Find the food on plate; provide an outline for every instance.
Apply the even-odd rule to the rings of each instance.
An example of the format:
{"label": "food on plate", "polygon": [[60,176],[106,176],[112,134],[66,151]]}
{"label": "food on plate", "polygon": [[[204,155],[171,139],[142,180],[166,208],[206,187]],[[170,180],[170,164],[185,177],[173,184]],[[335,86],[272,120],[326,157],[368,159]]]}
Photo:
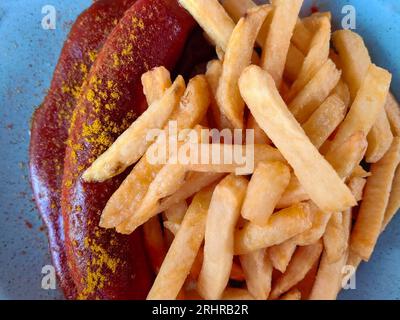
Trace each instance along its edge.
{"label": "food on plate", "polygon": [[260,225],[268,223],[268,219],[272,215],[277,203],[281,198],[290,181],[291,176],[289,167],[281,162],[260,162],[256,167],[248,186],[241,212],[242,217],[250,221]]}
{"label": "food on plate", "polygon": [[186,213],[165,258],[161,268],[149,293],[146,299],[175,299],[179,293],[184,283],[199,250],[204,238],[206,222],[208,218],[208,211],[213,193],[213,188],[208,187],[199,192],[194,198]]}
{"label": "food on plate", "polygon": [[400,171],[398,167],[396,170],[395,176],[393,180],[392,187],[392,189],[390,193],[389,200],[385,213],[383,225],[383,230],[385,229],[395,215],[398,210],[400,206]]}
{"label": "food on plate", "polygon": [[127,167],[137,162],[142,156],[148,148],[151,143],[146,137],[149,130],[162,128],[168,119],[170,115],[178,105],[185,90],[185,85],[183,77],[177,77],[173,84],[167,89],[160,99],[153,102],[132,124],[129,128],[125,130],[109,148],[83,173],[82,178],[88,182],[102,182],[119,174],[124,171]]}
{"label": "food on plate", "polygon": [[309,229],[312,224],[312,212],[311,212],[309,203],[301,203],[282,210],[276,213],[271,217],[266,225],[260,226],[251,222],[246,222],[243,228],[237,231],[235,235],[235,254],[243,254],[251,252],[255,250],[264,248],[279,244]]}
{"label": "food on plate", "polygon": [[342,143],[350,136],[357,131],[361,131],[365,134],[368,134],[376,121],[380,112],[385,112],[384,107],[387,97],[391,80],[391,74],[383,69],[371,64],[366,75],[363,83],[358,91],[354,100],[346,117],[339,127],[330,147],[330,151]]}
{"label": "food on plate", "polygon": [[400,162],[400,138],[396,137],[393,141],[392,145],[389,150],[381,160],[371,165],[371,175],[368,179],[365,187],[363,200],[361,203],[357,219],[351,237],[351,249],[358,254],[363,260],[368,261],[371,256],[381,230],[392,187],[393,180],[396,169]]}
{"label": "food on plate", "polygon": [[216,101],[219,108],[232,124],[236,128],[243,128],[243,115],[245,104],[240,94],[238,83],[238,79],[245,68],[250,65],[255,41],[258,33],[266,17],[271,9],[268,5],[264,5],[251,10],[238,22],[231,35],[228,42],[225,53],[222,66],[222,72],[220,77],[216,94]]}
{"label": "food on plate", "polygon": [[297,246],[296,237],[294,237],[280,244],[272,246],[268,249],[268,254],[274,268],[282,273],[284,273],[291,259],[293,254],[295,251]]}
{"label": "food on plate", "polygon": [[262,45],[263,49],[260,63],[261,67],[271,75],[275,82],[277,88],[280,88],[284,69],[293,32],[302,4],[303,0],[296,0],[292,1],[288,0],[275,0],[271,2],[272,4],[273,14],[271,18],[270,17],[268,32],[265,36],[265,41]]}
{"label": "food on plate", "polygon": [[219,3],[218,0],[179,0],[179,3],[190,13],[203,29],[207,33],[208,37],[213,43],[216,46],[224,52],[226,51],[230,37],[234,29],[235,25],[232,19]]}
{"label": "food on plate", "polygon": [[211,199],[207,216],[204,243],[204,258],[197,285],[200,295],[206,299],[220,299],[228,282],[234,254],[234,230],[240,215],[240,208],[242,205],[248,182],[244,177],[236,176],[231,174],[226,177],[216,186]]}
{"label": "food on plate", "polygon": [[343,120],[345,116],[346,112],[346,107],[344,103],[337,94],[333,94],[326,99],[316,110],[310,117],[302,126],[306,134],[315,147],[318,149],[325,143],[334,131]]}
{"label": "food on plate", "polygon": [[297,78],[293,83],[286,97],[287,101],[291,101],[305,86],[314,76],[323,64],[327,61],[329,54],[330,39],[331,29],[331,24],[328,18],[321,16],[316,19],[315,24],[314,22],[316,31],[310,43],[310,48],[307,54],[304,59],[300,72]]}
{"label": "food on plate", "polygon": [[[399,208],[400,118],[399,106],[390,91],[391,73],[373,64],[362,37],[349,30],[332,31],[331,12],[320,12],[300,18],[302,0],[273,0],[267,5],[259,5],[250,0],[162,0],[112,1],[99,0],[79,18],[62,53],[49,94],[33,121],[31,147],[31,171],[36,200],[48,227],[52,253],[66,298],[76,299],[196,299],[265,300],[336,299],[342,285],[346,266],[358,267],[361,262],[370,260],[378,238]],[[77,71],[69,66],[79,63],[71,52],[74,43],[85,56]],[[103,28],[83,30],[82,26],[94,22]],[[62,115],[66,117],[49,127],[48,120]],[[102,20],[95,20],[100,11]]]}
{"label": "food on plate", "polygon": [[[162,165],[150,163],[147,158],[147,153],[151,151],[151,147],[135,166],[119,187],[109,199],[103,211],[100,224],[104,227],[111,228],[121,224],[125,218],[136,209],[146,192],[154,176],[162,169]],[[190,128],[197,124],[205,115],[208,106],[209,100],[207,85],[203,77],[199,76],[192,79],[188,84],[187,88],[179,105],[173,115],[173,119],[176,121],[177,129]],[[153,145],[158,146],[164,143],[161,139],[155,141]]]}
{"label": "food on plate", "polygon": [[347,248],[347,243],[348,241],[345,236],[347,231],[344,229],[343,216],[342,212],[337,212],[333,213],[326,227],[325,232],[323,236],[324,248],[325,248],[327,261],[331,263],[335,262],[339,260],[343,253]]}
{"label": "food on plate", "polygon": [[340,79],[341,73],[334,64],[332,60],[328,59],[315,75],[290,102],[288,106],[296,119],[301,123],[306,122],[316,109],[323,103],[330,93],[337,85]]}
{"label": "food on plate", "polygon": [[[127,10],[121,20],[111,33],[88,74],[88,79],[83,87],[72,117],[64,164],[64,168],[61,204],[65,228],[65,238],[68,260],[80,298],[144,298],[151,278],[151,274],[145,259],[136,259],[143,249],[140,233],[134,234],[129,238],[99,227],[99,214],[104,207],[108,199],[121,183],[122,176],[100,183],[87,183],[81,178],[82,174],[97,157],[101,155],[120,134],[143,112],[147,105],[140,80],[143,73],[155,66],[164,65],[170,70],[176,62],[194,25],[190,16],[174,1],[148,1],[142,0],[137,2]],[[170,41],[163,41],[167,35]],[[134,283],[137,290],[131,290]],[[134,279],[131,274],[137,274]]]}
{"label": "food on plate", "polygon": [[[243,72],[239,81],[240,90],[249,108],[261,127],[268,135],[278,149],[293,168],[296,175],[310,197],[322,210],[331,211],[338,211],[343,210],[355,204],[355,200],[350,191],[344,184],[334,170],[313,145],[286,105],[276,88],[273,80],[271,76],[260,68],[256,66],[250,66]],[[270,114],[274,116],[267,116]],[[281,129],[283,126],[285,130]]]}
{"label": "food on plate", "polygon": [[259,300],[265,300],[268,298],[271,288],[273,266],[268,256],[266,249],[260,249],[247,254],[240,256],[240,261],[244,272],[247,288],[250,294],[255,298]]}
{"label": "food on plate", "polygon": [[294,254],[289,265],[284,273],[278,278],[274,287],[274,291],[270,295],[271,299],[278,298],[282,294],[286,292],[295,285],[301,281],[319,258],[321,254],[323,247],[322,243],[320,241],[308,246],[299,247]]}
{"label": "food on plate", "polygon": [[87,78],[87,74],[108,36],[125,12],[136,0],[100,0],[95,2],[79,16],[73,25],[61,53],[48,94],[42,104],[35,112],[32,119],[30,147],[29,151],[30,157],[29,167],[33,190],[36,202],[42,217],[49,231],[48,235],[53,264],[56,270],[59,283],[66,297],[71,299],[76,298],[77,294],[68,265],[64,241],[64,227],[61,218],[61,190],[65,151],[71,117],[83,83]]}

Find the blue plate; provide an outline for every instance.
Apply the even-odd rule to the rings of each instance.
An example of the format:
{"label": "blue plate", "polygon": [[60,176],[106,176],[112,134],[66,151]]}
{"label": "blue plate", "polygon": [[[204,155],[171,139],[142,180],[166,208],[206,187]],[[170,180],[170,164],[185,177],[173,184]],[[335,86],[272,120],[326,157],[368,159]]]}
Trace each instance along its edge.
{"label": "blue plate", "polygon": [[[44,290],[41,286],[43,266],[51,264],[46,234],[32,198],[27,168],[30,118],[35,107],[41,103],[48,87],[63,43],[73,22],[79,13],[90,4],[90,0],[78,0],[74,1],[56,0],[50,1],[57,13],[56,29],[46,30],[42,28],[42,8],[49,4],[49,0],[1,0],[0,5],[0,148],[0,299],[61,299],[62,295],[58,289]],[[398,0],[370,0],[367,5],[365,0],[323,0],[319,1],[307,1],[303,12],[309,14],[311,6],[316,5],[322,10],[332,10],[335,25],[340,27],[343,16],[342,9],[344,5],[353,5],[356,10],[356,31],[364,37],[375,63],[390,70],[394,77],[392,90],[400,99],[400,19],[400,5]],[[400,273],[398,267],[400,263],[400,217],[397,217],[381,237],[370,263],[361,265],[356,278],[356,290],[342,291],[340,299],[400,299]]]}

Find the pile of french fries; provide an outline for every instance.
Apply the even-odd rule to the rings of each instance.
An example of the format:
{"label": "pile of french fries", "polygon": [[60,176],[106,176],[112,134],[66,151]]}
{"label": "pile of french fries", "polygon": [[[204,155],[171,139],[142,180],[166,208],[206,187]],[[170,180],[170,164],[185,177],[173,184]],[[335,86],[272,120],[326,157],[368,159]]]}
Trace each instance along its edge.
{"label": "pile of french fries", "polygon": [[[157,275],[147,299],[336,299],[343,284],[344,268],[351,265],[355,271],[362,260],[369,261],[377,240],[400,206],[400,108],[390,92],[391,74],[373,64],[362,38],[350,30],[338,30],[331,35],[331,17],[329,12],[317,13],[302,19],[298,18],[303,0],[273,0],[268,5],[257,5],[249,0],[178,0],[203,28],[207,38],[216,48],[218,59],[209,62],[205,74],[195,76],[187,83],[179,75],[173,82],[167,69],[159,67],[144,74],[141,80],[149,107],[82,176],[85,180],[93,182],[106,180],[135,165],[120,187],[109,200],[102,214],[100,225],[128,235],[143,225],[148,254]],[[149,129],[166,129],[170,120],[176,121],[179,130],[204,128],[231,129],[254,129],[255,167],[250,175],[235,175],[235,164],[151,164],[146,155],[162,143],[160,138],[151,143],[144,139]]]}

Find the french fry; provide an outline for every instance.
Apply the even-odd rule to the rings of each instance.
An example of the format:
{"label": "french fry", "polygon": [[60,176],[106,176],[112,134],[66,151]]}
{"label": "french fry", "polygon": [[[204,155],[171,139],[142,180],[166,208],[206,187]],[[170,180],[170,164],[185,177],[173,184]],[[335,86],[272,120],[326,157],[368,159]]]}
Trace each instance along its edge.
{"label": "french fry", "polygon": [[150,259],[151,265],[156,275],[158,273],[165,256],[166,252],[165,244],[160,224],[159,217],[155,216],[146,223],[143,228],[144,239],[144,243]]}
{"label": "french fry", "polygon": [[172,84],[169,71],[165,67],[157,67],[147,72],[142,75],[141,80],[143,87],[144,94],[145,94],[148,105],[150,105],[162,97],[165,92]]}
{"label": "french fry", "polygon": [[384,219],[383,226],[382,230],[384,231],[399,209],[400,207],[400,167],[398,167],[395,173],[395,175],[393,181],[388,203],[385,213]]}
{"label": "french fry", "polygon": [[364,188],[367,180],[365,178],[359,177],[351,177],[349,180],[348,185],[353,194],[358,202],[362,200]]}
{"label": "french fry", "polygon": [[285,294],[281,296],[280,300],[301,300],[301,291],[296,288],[294,288]]}
{"label": "french fry", "polygon": [[323,246],[320,240],[314,244],[308,246],[300,247],[296,250],[290,263],[285,272],[278,279],[275,284],[270,297],[272,299],[276,299],[284,293],[294,286],[303,279],[313,266],[318,260],[321,254]]}
{"label": "french fry", "polygon": [[217,0],[179,0],[179,2],[193,17],[207,34],[214,44],[219,47],[224,51],[226,51],[229,39],[235,26],[233,21],[222,6]]}
{"label": "french fry", "polygon": [[326,258],[329,263],[334,263],[340,259],[347,248],[347,244],[348,238],[346,236],[343,224],[343,216],[341,212],[339,213],[333,213],[329,221],[324,234],[323,238],[326,255]]}
{"label": "french fry", "polygon": [[[368,71],[372,63],[367,49],[361,37],[355,33],[348,30],[336,31],[333,37],[334,42],[344,63],[343,69],[344,71],[344,76],[350,87],[352,101],[356,98],[357,94],[361,87],[368,73]],[[388,119],[385,112],[379,112],[377,118],[368,135],[368,149],[366,155],[366,161],[370,163],[377,162],[386,152],[392,143],[393,137]]]}
{"label": "french fry", "polygon": [[216,100],[220,110],[229,120],[235,128],[243,128],[243,122],[244,102],[240,95],[238,84],[238,80],[244,68],[250,65],[255,41],[258,33],[267,15],[271,11],[270,6],[264,5],[250,10],[238,23],[233,31],[228,43],[224,57],[222,73],[220,79],[216,95]]}
{"label": "french fry", "polygon": [[146,193],[143,199],[141,199],[140,203],[133,215],[116,227],[117,232],[125,234],[130,234],[138,227],[147,221],[156,214],[158,209],[160,200],[172,194],[176,191],[183,185],[187,171],[186,171],[185,167],[179,164],[167,164],[161,169],[150,184]]}
{"label": "french fry", "polygon": [[[250,66],[244,71],[239,81],[240,90],[243,97],[260,126],[267,134],[271,139],[285,158],[293,168],[296,175],[302,185],[312,200],[324,211],[329,211],[333,212],[345,210],[349,207],[353,206],[357,203],[350,191],[333,169],[320,154],[307,137],[297,121],[290,112],[276,89],[275,85],[271,76],[266,72],[255,66]],[[286,130],[281,130],[283,126]]]}
{"label": "french fry", "polygon": [[387,99],[385,106],[385,108],[392,130],[393,134],[396,136],[400,136],[400,107],[393,94],[389,93]]}
{"label": "french fry", "polygon": [[[186,176],[188,172],[187,168],[173,157],[168,159],[168,163],[161,168],[149,185],[144,197],[143,198],[133,214],[125,221],[116,227],[116,231],[123,234],[129,234],[152,217],[157,214],[162,199],[171,195],[179,189],[184,184]],[[178,141],[177,149],[184,148],[194,142],[189,139],[191,133],[195,133],[198,138],[200,139],[201,126],[197,125],[194,130],[185,131],[184,141]]]}
{"label": "french fry", "polygon": [[306,203],[301,203],[280,211],[272,215],[267,225],[262,227],[252,223],[248,222],[242,229],[237,231],[235,235],[235,254],[245,254],[260,249],[279,244],[310,228],[312,224],[312,216],[310,206]]}
{"label": "french fry", "polygon": [[204,238],[205,228],[207,213],[213,191],[213,188],[206,188],[199,192],[194,198],[183,220],[180,228],[170,247],[159,272],[147,297],[148,300],[172,299],[176,298],[183,285],[195,259]]}
{"label": "french fry", "polygon": [[158,209],[157,213],[167,210],[175,204],[187,199],[196,193],[203,188],[217,182],[223,178],[227,174],[223,173],[217,173],[209,172],[205,173],[201,172],[195,172],[191,174],[191,175],[183,184],[174,194],[163,199],[162,200]]}
{"label": "french fry", "polygon": [[[149,173],[153,169],[158,172],[161,166],[151,166],[146,160],[141,160],[139,163],[120,187],[121,192],[118,190],[112,197],[107,204],[102,216],[100,223],[100,226],[107,228],[111,228],[121,223],[124,218],[124,215],[119,215],[120,210],[123,208],[118,205],[125,203],[121,199],[125,192],[128,196],[124,200],[126,201],[130,194],[127,189],[131,189],[131,182],[135,181],[136,190],[134,190],[132,198],[128,200],[134,202],[143,196],[150,180],[147,178]],[[142,83],[148,104],[150,105],[154,102],[162,97],[167,87],[171,82],[169,73],[164,67],[159,67],[153,69],[142,75]],[[117,197],[117,202],[112,200]]]}
{"label": "french fry", "polygon": [[[243,170],[240,175],[248,174],[252,174],[256,166],[263,161],[279,161],[284,163],[286,162],[279,151],[274,147],[267,145],[237,145],[219,144],[216,143],[212,144],[204,144],[200,146],[199,158],[202,158],[202,150],[210,150],[206,153],[210,155],[214,154],[219,155],[219,159],[218,163],[214,163],[211,161],[202,161],[195,159],[188,159],[186,166],[187,170],[198,172],[207,172],[232,173],[239,169]],[[238,152],[242,155],[241,159],[230,157]],[[247,163],[243,163],[244,159],[247,159]],[[249,167],[245,166],[247,164],[251,164]]]}
{"label": "french fry", "polygon": [[353,216],[353,212],[351,208],[343,212],[342,215],[343,228],[345,237],[344,236],[346,243],[346,249],[349,249],[349,240],[352,228]]}
{"label": "french fry", "polygon": [[297,245],[297,243],[291,239],[288,240],[278,245],[271,246],[268,250],[269,257],[272,262],[274,268],[278,270],[283,273],[284,273],[296,249]]}
{"label": "french fry", "polygon": [[284,69],[293,32],[303,1],[304,0],[273,0],[272,5],[274,9],[272,19],[269,26],[269,30],[264,42],[260,66],[271,75],[275,82],[277,87],[280,88]]}
{"label": "french fry", "polygon": [[208,86],[206,77],[203,75],[198,75],[189,80],[186,91],[181,99],[179,106],[174,111],[171,115],[169,121],[176,121],[178,130],[192,128],[204,119],[211,101],[211,94]]}
{"label": "french fry", "polygon": [[287,55],[287,58],[284,70],[284,77],[288,80],[292,82],[293,82],[297,79],[304,61],[304,56],[302,52],[296,47],[294,45],[290,45],[289,48]]}
{"label": "french fry", "polygon": [[[304,54],[291,43],[288,50],[285,68],[285,75],[289,80],[294,81],[300,71],[304,58]],[[235,22],[237,22],[246,14],[247,10],[248,10],[257,6],[253,1],[249,0],[222,0],[221,3],[225,9]],[[257,41],[260,47],[264,47],[267,38],[268,32],[271,28],[270,26],[271,22],[269,17],[273,15],[271,13],[268,17],[261,28],[258,34]],[[278,15],[276,15],[275,24],[283,23],[282,21],[278,21]],[[282,32],[276,28],[273,32],[276,37],[277,32]],[[279,43],[281,46],[283,43],[281,37],[278,37]],[[281,7],[280,14],[281,16],[283,12]],[[285,14],[285,19],[290,18]],[[284,24],[285,29],[289,26]],[[311,37],[310,33],[307,34]],[[285,51],[281,51],[282,54]],[[279,7],[280,3],[277,4]],[[312,40],[310,38],[308,41]]]}
{"label": "french fry", "polygon": [[367,49],[362,38],[357,34],[349,30],[340,30],[333,33],[332,37],[333,43],[339,54],[342,64],[343,76],[349,87],[352,102],[356,98],[358,91],[361,87],[368,72],[368,69],[372,63]]}
{"label": "french fry", "polygon": [[334,89],[332,93],[338,95],[340,99],[344,102],[346,109],[346,113],[350,105],[351,100],[350,93],[349,89],[346,83],[341,79],[338,83],[336,87]]}
{"label": "french fry", "polygon": [[377,120],[374,125],[371,129],[367,136],[368,144],[368,148],[366,152],[366,162],[370,163],[374,163],[379,161],[384,155],[390,147],[393,140],[393,136],[388,118],[385,109],[378,114]]}
{"label": "french fry", "polygon": [[226,11],[232,18],[236,23],[242,18],[249,9],[254,8],[258,5],[251,0],[223,0],[221,1],[220,1],[222,5]]}
{"label": "french fry", "polygon": [[211,60],[207,65],[206,78],[208,82],[210,89],[212,93],[211,102],[211,109],[215,123],[219,129],[230,128],[234,128],[230,122],[222,113],[215,99],[217,92],[218,85],[222,72],[222,62],[219,60]]}
{"label": "french fry", "polygon": [[294,45],[304,54],[302,55],[307,55],[310,47],[310,44],[313,38],[313,34],[310,31],[305,25],[302,20],[298,19],[298,20],[294,29],[294,32],[291,40]]}
{"label": "french fry", "polygon": [[[199,251],[194,263],[190,272],[190,277],[195,280],[197,280],[201,270],[203,262],[204,256],[204,248],[201,248]],[[229,277],[231,279],[237,281],[244,281],[245,279],[244,273],[242,268],[240,264],[234,260],[233,261],[231,271]]]}
{"label": "french fry", "polygon": [[299,181],[295,175],[292,175],[289,184],[278,203],[277,202],[276,208],[280,209],[284,208],[289,207],[297,203],[307,200],[309,200],[309,196],[301,185]]}
{"label": "french fry", "polygon": [[[363,156],[367,147],[367,142],[364,135],[361,133],[356,133],[342,146],[330,152],[326,157],[328,161],[334,168],[341,178],[346,178],[355,171]],[[296,177],[292,177],[288,187],[279,201],[276,208],[284,208],[301,201],[309,200],[310,198],[298,181]],[[363,169],[360,175],[366,175],[366,173]],[[356,196],[356,195],[353,191],[353,195]]]}
{"label": "french fry", "polygon": [[327,257],[326,251],[324,251],[321,260],[315,281],[311,292],[308,300],[335,300],[341,288],[343,276],[343,268],[346,264],[348,255],[347,251],[343,254],[339,260],[333,263],[329,263]]}
{"label": "french fry", "polygon": [[94,163],[84,172],[83,177],[84,181],[92,182],[96,181],[101,182],[113,177],[124,171],[127,167],[136,162],[146,151],[151,142],[146,139],[148,130],[153,129],[162,128],[175,108],[177,107],[185,89],[185,83],[182,77],[179,75],[170,88],[168,88],[162,98],[156,101],[122,134],[118,138],[100,157],[96,159]]}
{"label": "french fry", "polygon": [[296,119],[301,123],[306,122],[311,115],[325,100],[338,83],[340,79],[341,72],[336,67],[330,58],[318,71],[315,75],[305,86],[290,103],[288,106]]}
{"label": "french fry", "polygon": [[386,71],[374,65],[371,65],[363,83],[358,91],[357,95],[345,119],[339,127],[334,139],[330,147],[330,151],[343,143],[346,139],[357,131],[361,131],[367,135],[376,121],[379,113],[383,112],[391,80],[391,75]]}
{"label": "french fry", "polygon": [[[236,23],[246,14],[248,10],[255,8],[258,5],[251,0],[233,0],[235,1],[227,0],[222,0],[221,3],[227,12]],[[257,38],[257,42],[260,47],[264,45],[267,34],[269,27],[269,17],[264,23],[261,28],[258,34]]]}
{"label": "french fry", "polygon": [[[333,263],[329,261],[327,250],[327,246],[335,243],[326,243],[324,252],[322,256],[317,275],[309,299],[312,300],[335,300],[342,286],[345,273],[345,267],[348,261],[350,251],[346,248],[338,260]],[[352,215],[350,209],[343,213],[344,241],[347,245],[349,239]]]}
{"label": "french fry", "polygon": [[392,146],[381,160],[371,165],[371,171],[372,175],[367,179],[367,183],[365,187],[363,200],[361,204],[357,219],[351,237],[351,249],[361,257],[364,261],[368,261],[371,256],[377,240],[382,229],[385,213],[389,199],[390,193],[395,172],[400,162],[400,138],[396,137],[393,141]]}
{"label": "french fry", "polygon": [[[155,175],[161,170],[162,165],[152,164],[147,160],[147,153],[135,166],[130,173],[125,179],[121,185],[111,197],[107,203],[101,217],[100,226],[107,228],[113,228],[120,224],[135,212],[146,192]],[[176,121],[178,130],[186,128],[191,128],[201,121],[207,110],[210,103],[207,82],[203,76],[197,76],[190,80],[177,110],[171,115],[171,119]],[[159,147],[164,143],[162,139],[157,139],[146,153],[150,152],[153,146]]]}
{"label": "french fry", "polygon": [[302,21],[305,27],[312,33],[318,31],[318,28],[320,24],[320,21],[318,21],[322,18],[327,18],[331,23],[332,17],[332,16],[331,12],[327,11],[325,12],[316,12],[312,14],[309,16],[303,18]]}
{"label": "french fry", "polygon": [[284,164],[280,162],[260,162],[256,168],[249,183],[241,212],[242,217],[243,217],[258,225],[266,225],[275,208],[276,205],[289,183],[290,179],[290,169]]}
{"label": "french fry", "polygon": [[100,221],[100,226],[104,228],[114,228],[130,216],[134,212],[147,191],[148,187],[152,181],[153,174],[157,174],[162,167],[162,165],[153,165],[148,162],[146,158],[142,158],[136,165],[108,201],[102,213]]}
{"label": "french fry", "polygon": [[[329,261],[327,250],[331,250],[326,246],[335,245],[337,244],[330,242],[324,243],[325,248],[321,259],[316,277],[309,298],[311,300],[335,300],[343,284],[344,268],[346,266],[351,250],[347,247],[339,258],[334,262]],[[349,240],[352,216],[351,209],[347,209],[343,214],[342,226],[344,231],[343,242],[347,244]]]}
{"label": "french fry", "polygon": [[368,144],[366,139],[365,134],[360,131],[355,133],[351,136],[340,146],[335,149],[332,149],[329,153],[325,155],[326,160],[329,162],[338,174],[340,178],[345,179],[351,175],[354,170],[360,163],[365,153]]}
{"label": "french fry", "polygon": [[186,201],[187,200],[181,200],[167,209],[165,211],[165,216],[168,221],[174,222],[179,224],[181,223],[188,208]]}
{"label": "french fry", "polygon": [[329,19],[325,17],[320,17],[318,20],[318,29],[313,38],[310,44],[310,48],[308,53],[304,60],[301,70],[297,78],[293,84],[289,92],[285,97],[287,101],[292,101],[298,94],[315,75],[328,59],[329,54],[331,25]]}
{"label": "french fry", "polygon": [[312,219],[312,227],[307,230],[299,234],[292,239],[297,245],[301,246],[305,246],[310,245],[318,241],[323,235],[325,233],[326,227],[330,219],[332,214],[328,212],[323,212],[314,204],[310,201],[310,206],[313,218]]}
{"label": "french fry", "polygon": [[271,262],[267,254],[265,249],[262,249],[240,256],[241,265],[242,265],[246,280],[247,288],[249,292],[255,299],[260,300],[265,300],[268,298],[271,287],[272,273],[273,267]]}
{"label": "french fry", "polygon": [[224,300],[254,300],[254,298],[246,289],[234,288],[226,288],[223,294],[221,299]]}
{"label": "french fry", "polygon": [[254,143],[257,144],[271,144],[271,140],[269,139],[265,133],[259,126],[254,117],[250,114],[248,118],[247,125],[247,129],[251,129],[254,130]]}
{"label": "french fry", "polygon": [[345,117],[346,109],[345,105],[338,95],[334,94],[329,96],[315,112],[311,116],[302,126],[306,134],[317,149],[319,149],[322,145],[330,136],[339,125]]}
{"label": "french fry", "polygon": [[201,296],[207,299],[217,299],[221,297],[228,282],[232,266],[234,238],[234,229],[240,214],[240,210],[245,194],[248,182],[245,178],[229,175],[220,182],[215,189],[212,197],[208,213],[206,225],[204,251],[204,258],[202,267],[198,281],[198,290]]}

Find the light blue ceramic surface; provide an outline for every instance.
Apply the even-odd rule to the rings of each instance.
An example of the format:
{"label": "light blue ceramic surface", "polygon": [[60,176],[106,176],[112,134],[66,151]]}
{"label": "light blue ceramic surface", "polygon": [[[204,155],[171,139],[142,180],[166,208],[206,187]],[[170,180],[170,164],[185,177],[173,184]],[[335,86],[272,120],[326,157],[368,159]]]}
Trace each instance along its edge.
{"label": "light blue ceramic surface", "polygon": [[[74,19],[91,2],[87,0],[66,1],[62,0],[0,0],[0,207],[0,299],[60,299],[63,295],[57,290],[41,290],[41,270],[43,266],[51,263],[46,237],[41,220],[32,199],[27,167],[30,117],[35,107],[41,103],[47,89],[64,40]],[[400,0],[322,0],[320,1],[308,1],[304,12],[309,13],[309,6],[315,4],[322,10],[332,10],[335,24],[340,26],[342,5],[351,4],[357,9],[357,30],[365,39],[375,63],[392,71],[394,78],[392,90],[400,99]],[[357,289],[345,291],[339,297],[343,299],[400,299],[400,217],[397,217],[380,239],[373,257],[369,263],[361,266],[357,275]],[[43,30],[41,23],[43,15],[41,11],[44,5],[53,5],[57,11],[57,24],[55,30]]]}

